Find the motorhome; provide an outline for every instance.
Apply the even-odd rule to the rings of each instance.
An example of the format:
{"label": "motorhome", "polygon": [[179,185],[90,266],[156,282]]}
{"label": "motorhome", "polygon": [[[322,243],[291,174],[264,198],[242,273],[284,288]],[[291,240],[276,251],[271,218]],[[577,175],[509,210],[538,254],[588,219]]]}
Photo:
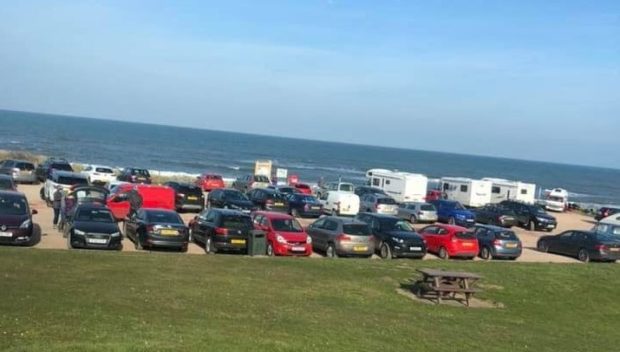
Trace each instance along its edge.
{"label": "motorhome", "polygon": [[544,207],[548,210],[558,212],[564,212],[568,204],[568,193],[565,189],[557,188],[545,190],[544,195]]}
{"label": "motorhome", "polygon": [[535,197],[536,185],[534,184],[526,183],[518,181],[514,181],[498,178],[494,178],[486,177],[481,180],[492,182],[491,195],[491,203],[499,203],[504,200],[514,200],[532,204],[535,202]]}
{"label": "motorhome", "polygon": [[370,186],[379,188],[383,190],[390,196],[400,203],[407,202],[419,202],[424,201],[427,191],[428,179],[425,175],[381,169],[371,169],[366,172],[366,176]]}
{"label": "motorhome", "polygon": [[478,180],[468,178],[456,177],[444,177],[440,179],[440,188],[442,192],[442,197],[449,200],[457,201],[468,207],[480,207],[491,202],[492,181]]}

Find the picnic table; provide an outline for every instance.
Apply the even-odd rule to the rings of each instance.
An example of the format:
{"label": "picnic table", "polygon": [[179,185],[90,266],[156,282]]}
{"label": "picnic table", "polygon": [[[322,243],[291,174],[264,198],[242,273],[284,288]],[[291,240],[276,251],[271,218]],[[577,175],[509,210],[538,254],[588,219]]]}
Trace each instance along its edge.
{"label": "picnic table", "polygon": [[428,297],[435,298],[438,305],[442,299],[447,299],[459,300],[458,295],[464,298],[465,304],[469,307],[470,299],[475,293],[482,292],[475,287],[476,282],[482,278],[479,274],[464,272],[447,271],[434,269],[423,268],[416,270],[423,275],[423,279],[416,283],[416,294],[420,297]]}

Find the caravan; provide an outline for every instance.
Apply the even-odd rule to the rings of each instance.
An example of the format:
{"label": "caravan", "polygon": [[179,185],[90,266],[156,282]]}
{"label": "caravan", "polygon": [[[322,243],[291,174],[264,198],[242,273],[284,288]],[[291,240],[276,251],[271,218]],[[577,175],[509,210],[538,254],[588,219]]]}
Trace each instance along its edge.
{"label": "caravan", "polygon": [[379,188],[385,191],[385,193],[393,198],[399,203],[406,202],[416,202],[424,201],[427,190],[428,179],[425,175],[379,169],[372,169],[365,172],[370,186]]}
{"label": "caravan", "polygon": [[491,202],[492,182],[483,180],[476,180],[468,178],[456,177],[444,177],[440,179],[440,190],[441,188],[443,198],[460,202],[462,204],[468,207],[480,207]]}
{"label": "caravan", "polygon": [[526,183],[518,181],[512,181],[504,179],[487,177],[481,180],[492,182],[491,197],[491,203],[498,203],[504,200],[515,200],[530,204],[535,203],[535,197],[536,185],[534,184]]}

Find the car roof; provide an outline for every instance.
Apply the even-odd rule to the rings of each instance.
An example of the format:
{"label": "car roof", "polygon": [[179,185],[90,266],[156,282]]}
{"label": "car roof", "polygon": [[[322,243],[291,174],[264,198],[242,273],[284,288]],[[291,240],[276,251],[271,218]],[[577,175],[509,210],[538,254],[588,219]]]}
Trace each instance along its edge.
{"label": "car roof", "polygon": [[10,161],[16,163],[25,163],[34,165],[34,162],[28,161],[29,160],[12,159],[7,159],[0,161],[1,162],[6,162]]}
{"label": "car roof", "polygon": [[253,213],[256,215],[262,215],[270,219],[290,219],[295,218],[285,213],[274,212],[264,211],[257,211]]}
{"label": "car roof", "polygon": [[25,194],[21,192],[17,191],[7,190],[0,190],[0,196],[6,195],[13,196],[21,196],[25,198]]}
{"label": "car roof", "polygon": [[430,226],[435,226],[447,229],[453,231],[465,231],[465,232],[469,231],[469,229],[461,226],[455,225],[443,224],[435,223],[437,224],[429,225]]}
{"label": "car roof", "polygon": [[500,231],[502,232],[507,231],[511,231],[510,229],[494,225],[482,224],[476,224],[475,227],[489,229],[495,231]]}
{"label": "car roof", "polygon": [[354,218],[341,217],[335,216],[325,216],[327,217],[323,217],[323,218],[340,222],[344,224],[358,224],[367,225],[366,223],[361,221]]}
{"label": "car roof", "polygon": [[87,177],[84,175],[78,172],[63,171],[59,170],[54,170],[53,173],[59,176],[64,176],[71,177],[82,178],[86,179]]}
{"label": "car roof", "polygon": [[599,223],[603,224],[616,225],[620,225],[620,214],[614,214],[600,220]]}

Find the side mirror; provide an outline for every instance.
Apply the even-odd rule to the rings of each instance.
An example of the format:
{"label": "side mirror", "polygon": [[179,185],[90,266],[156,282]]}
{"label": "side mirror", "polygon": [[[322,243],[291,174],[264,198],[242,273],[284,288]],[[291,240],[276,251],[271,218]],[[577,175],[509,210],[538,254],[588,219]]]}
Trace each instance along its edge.
{"label": "side mirror", "polygon": [[32,209],[32,215],[37,215],[38,213],[39,212],[35,209]]}

